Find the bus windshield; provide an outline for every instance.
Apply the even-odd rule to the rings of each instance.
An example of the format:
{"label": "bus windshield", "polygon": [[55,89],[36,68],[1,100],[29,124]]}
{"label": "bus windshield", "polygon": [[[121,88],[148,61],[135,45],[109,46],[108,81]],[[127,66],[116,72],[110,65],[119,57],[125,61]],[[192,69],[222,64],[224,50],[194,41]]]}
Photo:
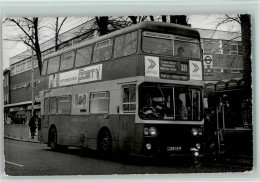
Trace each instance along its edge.
{"label": "bus windshield", "polygon": [[201,90],[197,88],[190,88],[186,86],[178,86],[161,84],[157,83],[150,84],[144,83],[139,88],[139,115],[141,119],[167,120],[178,120],[200,121],[202,118],[202,103]]}
{"label": "bus windshield", "polygon": [[150,32],[145,32],[147,31],[143,32],[142,46],[142,50],[146,53],[158,54],[165,55],[173,55],[174,57],[189,58],[200,59],[201,53],[199,52],[201,52],[199,44],[199,40],[191,38],[185,37],[176,36],[169,34],[165,34]]}

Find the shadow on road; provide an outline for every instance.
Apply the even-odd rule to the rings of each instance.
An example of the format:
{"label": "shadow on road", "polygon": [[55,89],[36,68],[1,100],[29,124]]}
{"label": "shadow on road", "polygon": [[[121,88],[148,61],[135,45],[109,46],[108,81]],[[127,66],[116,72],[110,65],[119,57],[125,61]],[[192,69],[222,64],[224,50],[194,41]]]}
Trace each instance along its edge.
{"label": "shadow on road", "polygon": [[70,148],[65,148],[58,150],[55,151],[50,149],[43,149],[43,150],[51,152],[56,152],[83,157],[92,158],[96,160],[98,160],[109,161],[128,165],[147,166],[158,166],[158,167],[162,166],[167,167],[167,166],[172,167],[176,166],[181,167],[185,167],[185,168],[189,167],[193,167],[193,162],[192,158],[182,157],[175,157],[177,156],[169,157],[158,157],[142,156],[120,153],[121,154],[115,153],[108,155],[110,156],[105,156],[101,154],[97,151],[79,148],[73,147],[68,147]]}
{"label": "shadow on road", "polygon": [[[135,155],[118,153],[112,154],[108,156],[104,156],[99,153],[96,151],[79,148],[73,147],[69,147],[71,148],[63,148],[59,150],[55,151],[54,151],[50,149],[43,149],[50,152],[56,152],[83,157],[90,158],[97,160],[107,161],[114,162],[127,165],[140,166],[148,166],[167,167],[190,168],[195,168],[193,164],[193,162],[192,158],[176,156],[166,157],[156,156],[158,157],[139,156]],[[215,166],[226,168],[231,168],[235,169],[236,168],[240,169],[239,168],[247,170],[252,170],[253,167],[251,162],[248,163],[247,159],[232,159],[232,160],[221,158],[223,159],[215,160],[210,160],[206,159],[202,160],[202,167],[205,168]]]}

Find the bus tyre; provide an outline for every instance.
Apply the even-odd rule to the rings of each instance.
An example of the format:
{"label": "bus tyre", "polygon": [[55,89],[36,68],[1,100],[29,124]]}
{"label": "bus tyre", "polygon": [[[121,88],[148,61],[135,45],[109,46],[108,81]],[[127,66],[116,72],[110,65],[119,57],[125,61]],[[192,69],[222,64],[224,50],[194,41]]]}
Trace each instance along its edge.
{"label": "bus tyre", "polygon": [[98,141],[98,147],[99,153],[100,151],[102,155],[104,155],[109,154],[112,150],[112,138],[110,132],[106,130],[104,130],[100,135]]}
{"label": "bus tyre", "polygon": [[52,150],[56,150],[58,148],[57,141],[57,132],[55,127],[53,127],[50,129],[49,136],[49,146],[50,146]]}

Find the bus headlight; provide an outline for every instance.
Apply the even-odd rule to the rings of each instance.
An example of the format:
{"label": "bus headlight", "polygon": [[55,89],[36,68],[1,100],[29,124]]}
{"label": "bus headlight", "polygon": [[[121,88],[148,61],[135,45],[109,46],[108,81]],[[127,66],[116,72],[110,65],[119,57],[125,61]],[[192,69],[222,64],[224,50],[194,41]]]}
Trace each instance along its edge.
{"label": "bus headlight", "polygon": [[149,129],[149,133],[152,137],[156,137],[158,133],[157,134],[157,129],[154,127],[150,127]]}
{"label": "bus headlight", "polygon": [[197,150],[198,149],[202,148],[201,147],[201,146],[198,142],[196,145]]}
{"label": "bus headlight", "polygon": [[197,136],[199,132],[198,133],[198,129],[194,128],[192,128],[191,132],[193,136]]}
{"label": "bus headlight", "polygon": [[151,150],[152,147],[150,143],[147,143],[146,145],[146,149],[149,150]]}

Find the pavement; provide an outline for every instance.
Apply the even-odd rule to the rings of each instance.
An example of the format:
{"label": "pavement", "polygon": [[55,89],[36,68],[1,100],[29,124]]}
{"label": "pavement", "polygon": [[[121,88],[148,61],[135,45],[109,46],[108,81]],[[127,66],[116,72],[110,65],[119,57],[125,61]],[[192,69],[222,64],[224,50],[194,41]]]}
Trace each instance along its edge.
{"label": "pavement", "polygon": [[27,142],[36,143],[40,143],[39,139],[38,141],[38,136],[35,136],[34,139],[31,139],[29,135],[29,137],[25,139],[23,138],[24,139],[16,138],[12,137],[4,136],[5,139],[9,139],[19,141]]}

